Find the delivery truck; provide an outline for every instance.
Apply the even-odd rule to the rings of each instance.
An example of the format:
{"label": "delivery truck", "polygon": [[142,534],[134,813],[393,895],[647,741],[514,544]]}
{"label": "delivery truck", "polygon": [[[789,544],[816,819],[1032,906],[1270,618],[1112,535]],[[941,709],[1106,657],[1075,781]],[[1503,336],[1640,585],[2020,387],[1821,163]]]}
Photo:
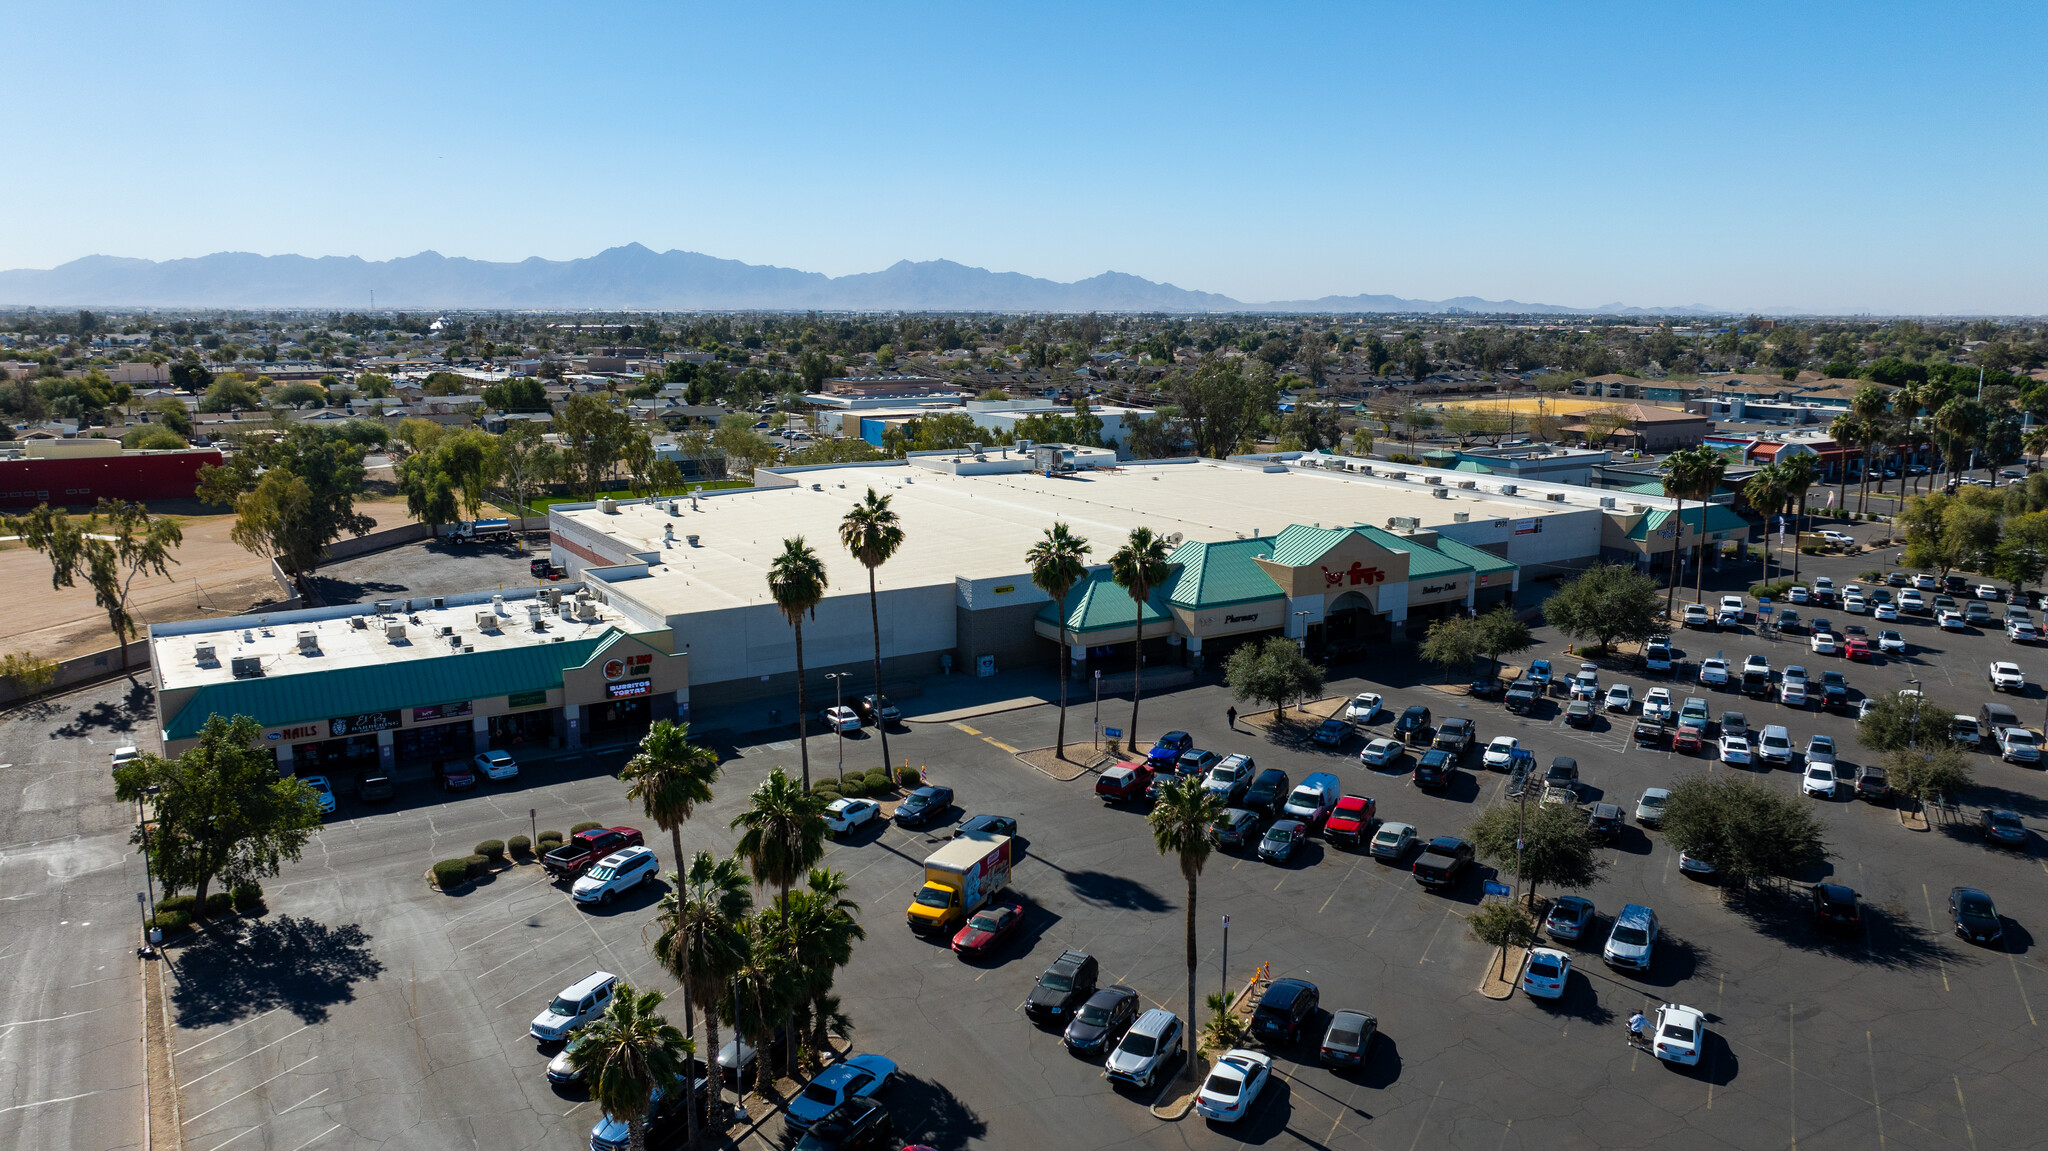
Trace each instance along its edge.
{"label": "delivery truck", "polygon": [[508,519],[495,519],[457,522],[449,531],[448,540],[452,543],[478,543],[510,538],[512,529]]}
{"label": "delivery truck", "polygon": [[963,832],[924,860],[925,881],[907,910],[907,921],[913,932],[926,933],[952,930],[1009,883],[1012,858],[1010,837],[986,832]]}

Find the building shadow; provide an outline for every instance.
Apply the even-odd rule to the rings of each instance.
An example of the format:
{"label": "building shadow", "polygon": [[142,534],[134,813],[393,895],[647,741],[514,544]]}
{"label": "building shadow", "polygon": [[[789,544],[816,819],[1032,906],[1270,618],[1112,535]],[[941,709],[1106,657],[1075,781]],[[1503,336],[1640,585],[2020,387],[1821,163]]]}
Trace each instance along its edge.
{"label": "building shadow", "polygon": [[239,1021],[282,1006],[308,1025],[324,1021],[334,1005],[354,1001],[356,984],[376,979],[385,968],[369,949],[369,936],[356,924],[331,926],[303,917],[279,916],[254,922],[238,919],[211,923],[177,951],[172,966],[178,977],[170,999],[178,1027],[196,1029]]}

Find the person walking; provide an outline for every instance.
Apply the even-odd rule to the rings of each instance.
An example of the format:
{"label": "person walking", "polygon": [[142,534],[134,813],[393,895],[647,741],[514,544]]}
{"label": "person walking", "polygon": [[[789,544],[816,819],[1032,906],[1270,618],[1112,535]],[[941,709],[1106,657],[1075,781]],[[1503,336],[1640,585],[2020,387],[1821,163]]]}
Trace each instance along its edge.
{"label": "person walking", "polygon": [[1649,1020],[1638,1010],[1628,1019],[1629,1041],[1631,1046],[1647,1047],[1644,1035]]}
{"label": "person walking", "polygon": [[1226,713],[1228,724],[1231,730],[1235,731],[1235,724],[1237,716],[1237,712],[1233,704],[1227,708]]}

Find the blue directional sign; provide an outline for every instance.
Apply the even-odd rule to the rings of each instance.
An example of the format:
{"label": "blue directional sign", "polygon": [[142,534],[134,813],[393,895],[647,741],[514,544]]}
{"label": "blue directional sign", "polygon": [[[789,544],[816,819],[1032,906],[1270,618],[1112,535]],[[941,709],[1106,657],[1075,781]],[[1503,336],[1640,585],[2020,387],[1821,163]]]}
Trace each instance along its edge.
{"label": "blue directional sign", "polygon": [[1121,729],[1107,726],[1104,730],[1105,736],[1109,738],[1119,738],[1122,734]]}
{"label": "blue directional sign", "polygon": [[1512,895],[1512,889],[1509,885],[1493,881],[1486,881],[1484,885],[1485,894],[1504,897]]}

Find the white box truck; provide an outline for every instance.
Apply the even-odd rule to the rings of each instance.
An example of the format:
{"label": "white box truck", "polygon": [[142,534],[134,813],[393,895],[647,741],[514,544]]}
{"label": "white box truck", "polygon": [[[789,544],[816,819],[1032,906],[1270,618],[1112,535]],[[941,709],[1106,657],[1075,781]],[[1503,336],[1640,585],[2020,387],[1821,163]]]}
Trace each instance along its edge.
{"label": "white box truck", "polygon": [[924,863],[925,881],[907,910],[907,921],[913,932],[926,933],[952,929],[1009,883],[1011,868],[1011,837],[976,831],[962,833],[929,856]]}

